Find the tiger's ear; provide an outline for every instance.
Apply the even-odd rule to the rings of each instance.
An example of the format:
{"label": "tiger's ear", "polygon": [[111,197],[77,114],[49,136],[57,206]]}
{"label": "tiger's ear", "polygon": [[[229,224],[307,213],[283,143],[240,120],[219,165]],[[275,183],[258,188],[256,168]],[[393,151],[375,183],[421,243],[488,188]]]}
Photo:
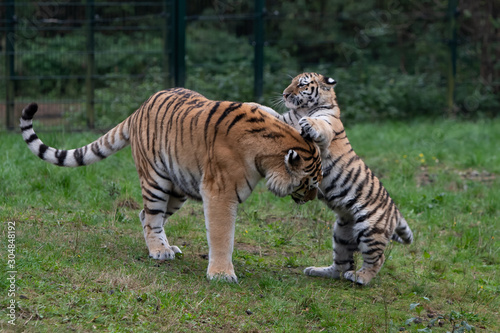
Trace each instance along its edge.
{"label": "tiger's ear", "polygon": [[286,166],[290,169],[294,169],[300,166],[302,162],[302,159],[298,153],[294,150],[290,149],[286,155],[285,156],[285,162]]}
{"label": "tiger's ear", "polygon": [[334,79],[330,77],[323,76],[324,82],[325,83],[330,86],[334,88],[337,83],[338,82]]}

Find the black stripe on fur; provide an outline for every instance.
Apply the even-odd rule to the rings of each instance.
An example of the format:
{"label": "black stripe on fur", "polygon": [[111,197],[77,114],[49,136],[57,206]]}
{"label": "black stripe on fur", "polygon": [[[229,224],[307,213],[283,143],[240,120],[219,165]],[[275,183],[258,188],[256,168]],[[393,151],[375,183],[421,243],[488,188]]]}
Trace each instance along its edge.
{"label": "black stripe on fur", "polygon": [[38,105],[35,103],[30,103],[22,112],[22,119],[25,120],[29,120],[33,119],[34,114],[36,113],[38,109]]}

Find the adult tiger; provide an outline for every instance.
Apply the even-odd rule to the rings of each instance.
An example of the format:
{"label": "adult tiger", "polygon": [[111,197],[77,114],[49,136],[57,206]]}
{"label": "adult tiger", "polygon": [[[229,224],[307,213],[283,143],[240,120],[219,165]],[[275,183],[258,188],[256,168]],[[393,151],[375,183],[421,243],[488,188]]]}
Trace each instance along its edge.
{"label": "adult tiger", "polygon": [[32,119],[37,109],[37,104],[30,104],[23,111],[20,125],[23,137],[32,152],[45,161],[59,166],[74,167],[87,165],[98,162],[130,144],[141,184],[144,209],[139,214],[150,257],[157,259],[173,259],[180,250],[177,246],[169,245],[163,226],[169,217],[182,206],[188,197],[203,201],[209,249],[208,279],[219,278],[229,281],[237,281],[232,262],[235,223],[237,204],[242,202],[249,196],[259,180],[266,177],[268,189],[278,196],[292,195],[293,199],[300,203],[313,199],[316,195],[318,183],[322,178],[319,151],[314,143],[301,137],[296,130],[255,107],[242,103],[209,100],[197,93],[183,88],[178,88],[158,92],[151,96],[137,111],[97,140],[83,147],[70,150],[60,150],[44,145],[33,130]]}
{"label": "adult tiger", "polygon": [[[283,93],[284,104],[291,110],[282,115],[267,107],[252,103],[290,125],[302,131],[303,136],[312,138],[319,146],[322,154],[323,180],[320,185],[321,193],[320,198],[338,215],[334,226],[333,243],[333,264],[328,267],[307,267],[303,273],[312,276],[339,278],[343,274],[346,279],[362,284],[367,284],[380,270],[385,260],[384,251],[391,238],[399,242],[407,244],[412,243],[413,235],[406,221],[379,180],[353,150],[346,135],[340,116],[340,111],[334,90],[335,80],[316,73],[304,73],[295,77]],[[353,255],[354,251],[360,251],[363,258],[363,266],[355,273]]]}

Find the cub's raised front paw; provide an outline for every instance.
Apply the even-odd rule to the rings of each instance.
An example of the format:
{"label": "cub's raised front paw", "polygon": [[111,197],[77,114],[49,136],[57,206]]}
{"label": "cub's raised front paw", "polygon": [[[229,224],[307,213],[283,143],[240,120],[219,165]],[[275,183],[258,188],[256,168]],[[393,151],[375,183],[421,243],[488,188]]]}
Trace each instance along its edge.
{"label": "cub's raised front paw", "polygon": [[299,124],[301,128],[301,136],[306,137],[304,138],[309,138],[314,141],[318,141],[320,138],[320,133],[315,129],[313,124],[310,118],[306,117],[304,117],[299,120]]}
{"label": "cub's raised front paw", "polygon": [[280,114],[275,111],[275,110],[271,108],[257,103],[251,102],[247,102],[243,104],[245,104],[249,105],[252,107],[256,107],[261,110],[265,112],[270,114],[275,117],[280,117]]}

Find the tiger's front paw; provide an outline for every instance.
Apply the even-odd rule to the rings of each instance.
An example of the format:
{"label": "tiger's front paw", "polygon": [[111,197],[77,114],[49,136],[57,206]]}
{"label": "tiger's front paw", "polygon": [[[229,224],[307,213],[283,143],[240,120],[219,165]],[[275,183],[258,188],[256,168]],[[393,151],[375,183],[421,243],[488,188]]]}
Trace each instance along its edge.
{"label": "tiger's front paw", "polygon": [[305,138],[309,138],[315,142],[321,139],[321,136],[319,132],[315,129],[311,119],[308,117],[304,117],[299,120],[299,124],[301,128],[301,136]]}
{"label": "tiger's front paw", "polygon": [[153,239],[148,242],[149,257],[158,260],[171,260],[175,259],[175,253],[183,253],[177,246],[165,244],[165,242],[157,239]]}
{"label": "tiger's front paw", "polygon": [[211,266],[210,263],[207,272],[207,279],[211,281],[220,281],[224,282],[237,283],[238,280],[236,275],[232,264],[222,266],[213,264]]}

